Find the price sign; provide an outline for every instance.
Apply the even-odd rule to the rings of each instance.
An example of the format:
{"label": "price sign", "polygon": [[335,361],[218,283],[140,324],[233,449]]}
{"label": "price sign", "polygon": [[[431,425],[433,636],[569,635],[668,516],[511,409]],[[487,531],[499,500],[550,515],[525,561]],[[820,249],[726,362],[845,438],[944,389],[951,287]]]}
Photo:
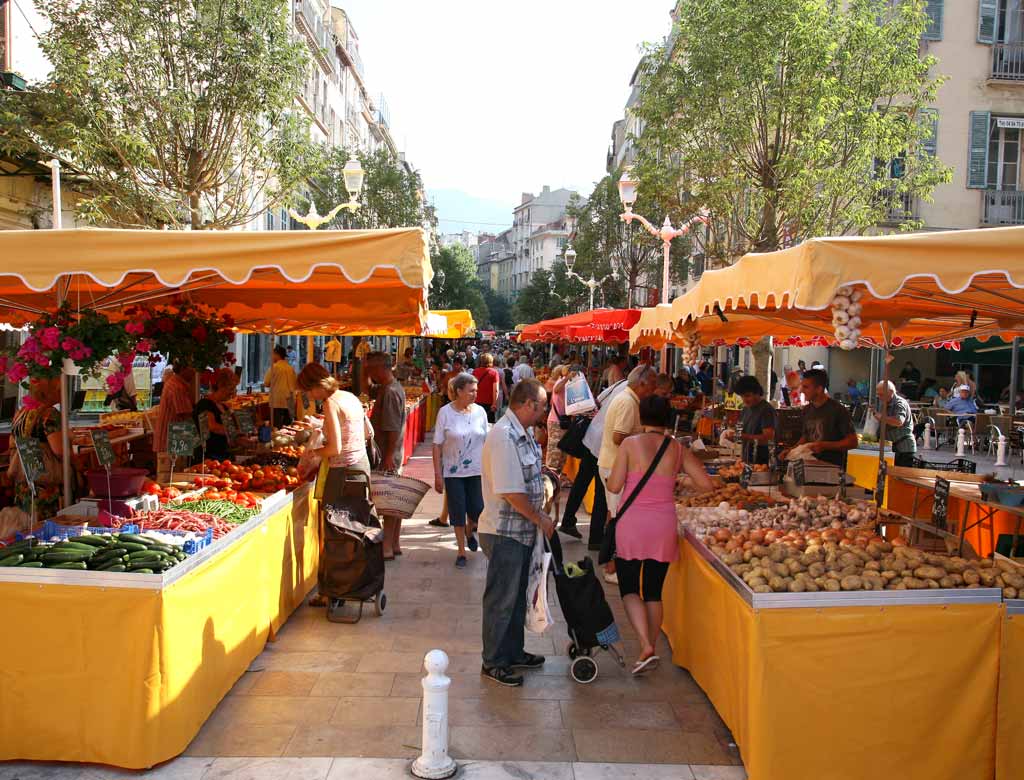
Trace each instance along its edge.
{"label": "price sign", "polygon": [[240,434],[246,436],[251,436],[256,434],[256,427],[253,415],[251,410],[238,410],[235,414]]}
{"label": "price sign", "polygon": [[803,459],[799,459],[793,462],[793,475],[794,481],[797,486],[804,486],[806,482],[805,465]]}
{"label": "price sign", "polygon": [[239,434],[238,426],[236,422],[233,414],[228,413],[223,416],[226,435],[229,444],[233,444],[236,440]]}
{"label": "price sign", "polygon": [[745,489],[749,488],[753,471],[753,467],[748,463],[744,463],[740,478],[740,486]]}
{"label": "price sign", "polygon": [[198,443],[198,432],[194,423],[190,420],[171,422],[168,429],[168,453],[173,457],[191,456]]}
{"label": "price sign", "polygon": [[105,468],[109,468],[114,465],[116,458],[107,431],[102,429],[97,429],[90,431],[91,438],[97,459],[101,467]]}
{"label": "price sign", "polygon": [[883,461],[879,466],[876,484],[875,495],[875,499],[877,506],[881,507],[885,499],[885,493],[887,474],[887,462]]}
{"label": "price sign", "polygon": [[16,437],[15,443],[26,480],[33,485],[45,472],[44,458],[40,440],[30,437]]}
{"label": "price sign", "polygon": [[932,511],[932,521],[935,526],[940,529],[946,529],[948,518],[948,501],[950,489],[950,482],[940,477],[936,479],[934,493],[934,497]]}

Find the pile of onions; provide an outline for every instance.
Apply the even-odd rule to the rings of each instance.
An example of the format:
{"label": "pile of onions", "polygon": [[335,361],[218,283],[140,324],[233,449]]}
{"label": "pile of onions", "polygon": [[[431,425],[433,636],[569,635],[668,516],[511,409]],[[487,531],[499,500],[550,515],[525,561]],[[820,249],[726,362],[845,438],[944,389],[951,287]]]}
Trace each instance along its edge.
{"label": "pile of onions", "polygon": [[836,340],[840,348],[848,351],[856,348],[861,335],[861,304],[862,292],[848,287],[840,287],[833,299],[831,306],[833,314],[832,322]]}

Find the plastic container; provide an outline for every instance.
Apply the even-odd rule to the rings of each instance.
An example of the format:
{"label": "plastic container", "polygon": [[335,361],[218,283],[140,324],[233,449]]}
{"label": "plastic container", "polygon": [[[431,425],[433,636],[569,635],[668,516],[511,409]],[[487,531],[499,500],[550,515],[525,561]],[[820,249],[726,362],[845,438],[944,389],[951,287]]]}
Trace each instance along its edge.
{"label": "plastic container", "polygon": [[115,533],[130,533],[137,534],[140,530],[139,526],[134,524],[127,524],[119,528],[113,528],[98,526],[64,526],[56,523],[51,520],[46,520],[41,528],[29,534],[18,534],[16,538],[21,539],[31,536],[44,541],[49,541],[55,538],[63,540],[84,535],[99,535]]}
{"label": "plastic container", "polygon": [[[184,552],[189,555],[193,555],[211,544],[213,540],[213,528],[208,528],[204,534],[196,534],[193,538],[185,540],[181,545]],[[159,529],[150,529],[155,533],[159,533],[163,535],[179,537],[185,537],[194,532]],[[145,535],[147,529],[135,532]]]}
{"label": "plastic container", "polygon": [[149,472],[144,469],[121,467],[115,467],[110,470],[109,489],[106,470],[100,469],[90,470],[85,473],[90,488],[94,495],[101,497],[111,497],[118,498],[138,495]]}
{"label": "plastic container", "polygon": [[1012,507],[1016,507],[1024,505],[1024,486],[1014,485],[999,483],[980,483],[980,491],[984,499],[990,502]]}

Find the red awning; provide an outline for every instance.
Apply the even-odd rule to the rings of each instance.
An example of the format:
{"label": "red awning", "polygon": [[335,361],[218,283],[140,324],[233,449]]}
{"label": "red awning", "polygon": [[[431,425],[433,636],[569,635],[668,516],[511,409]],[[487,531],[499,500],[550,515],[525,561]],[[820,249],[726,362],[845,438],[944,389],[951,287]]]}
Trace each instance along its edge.
{"label": "red awning", "polygon": [[640,309],[597,309],[539,322],[525,327],[521,332],[520,341],[536,341],[600,342],[619,343],[628,341],[628,331],[640,319]]}

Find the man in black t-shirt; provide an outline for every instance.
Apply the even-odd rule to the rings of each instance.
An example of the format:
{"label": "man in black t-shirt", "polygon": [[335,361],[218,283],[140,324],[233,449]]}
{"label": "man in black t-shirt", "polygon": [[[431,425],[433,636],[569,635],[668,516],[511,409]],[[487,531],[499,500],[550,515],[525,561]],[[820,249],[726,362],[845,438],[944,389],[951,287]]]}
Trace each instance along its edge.
{"label": "man in black t-shirt", "polygon": [[843,468],[846,452],[857,447],[858,441],[856,431],[849,413],[844,406],[829,396],[827,388],[828,384],[828,375],[823,369],[812,369],[804,372],[801,384],[801,390],[808,403],[804,410],[803,433],[796,446],[809,444],[816,457],[821,460]]}

